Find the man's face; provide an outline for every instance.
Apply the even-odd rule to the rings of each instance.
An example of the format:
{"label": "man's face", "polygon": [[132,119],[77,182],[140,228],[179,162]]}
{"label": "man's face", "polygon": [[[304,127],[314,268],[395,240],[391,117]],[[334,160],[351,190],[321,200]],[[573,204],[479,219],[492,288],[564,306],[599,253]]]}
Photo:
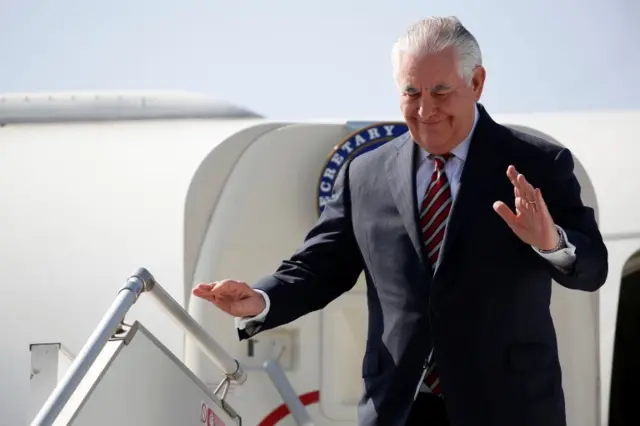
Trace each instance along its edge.
{"label": "man's face", "polygon": [[482,67],[476,67],[471,83],[467,85],[459,73],[456,51],[452,47],[437,53],[418,55],[403,54],[400,65],[398,80],[401,92],[401,109],[412,137],[423,149],[433,154],[442,154],[450,151],[458,145],[469,133],[473,124],[475,105],[481,95],[486,73]]}

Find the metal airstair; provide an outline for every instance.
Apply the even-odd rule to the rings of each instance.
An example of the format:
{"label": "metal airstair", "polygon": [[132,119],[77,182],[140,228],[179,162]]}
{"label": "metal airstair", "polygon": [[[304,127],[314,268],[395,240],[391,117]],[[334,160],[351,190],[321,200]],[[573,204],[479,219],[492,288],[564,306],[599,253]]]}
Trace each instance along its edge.
{"label": "metal airstair", "polygon": [[[159,285],[149,271],[141,267],[126,282],[96,328],[32,421],[30,426],[177,426],[232,426],[243,426],[241,414],[236,412],[225,399],[230,385],[243,385],[247,376],[241,365],[196,322],[194,318]],[[129,310],[143,293],[149,294],[170,317],[198,344],[201,349],[225,374],[225,378],[212,393],[206,385],[139,322],[134,322],[131,326],[125,325],[124,320]],[[313,426],[310,417],[277,361],[266,361],[264,368],[298,426]],[[159,365],[164,374],[157,375]]]}

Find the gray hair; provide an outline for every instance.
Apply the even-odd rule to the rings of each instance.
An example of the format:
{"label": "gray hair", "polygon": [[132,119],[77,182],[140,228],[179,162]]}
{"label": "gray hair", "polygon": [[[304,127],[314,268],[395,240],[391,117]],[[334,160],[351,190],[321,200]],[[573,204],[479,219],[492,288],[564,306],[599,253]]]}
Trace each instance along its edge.
{"label": "gray hair", "polygon": [[470,85],[475,67],[482,65],[482,58],[480,48],[475,38],[454,15],[448,17],[430,17],[412,24],[407,30],[395,43],[392,50],[392,60],[394,79],[398,82],[399,69],[403,53],[417,54],[430,53],[436,53],[451,47],[455,47],[458,54],[460,76]]}

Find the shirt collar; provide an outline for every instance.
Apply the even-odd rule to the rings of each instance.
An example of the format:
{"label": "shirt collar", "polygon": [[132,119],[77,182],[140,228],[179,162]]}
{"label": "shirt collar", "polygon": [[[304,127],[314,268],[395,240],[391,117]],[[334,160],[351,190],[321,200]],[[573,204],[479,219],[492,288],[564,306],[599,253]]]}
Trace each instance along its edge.
{"label": "shirt collar", "polygon": [[[466,159],[469,148],[470,142],[476,127],[479,117],[479,112],[476,104],[474,111],[474,121],[471,130],[465,139],[451,151],[452,154],[464,162]],[[420,164],[427,158],[429,154],[424,149],[420,149]]]}

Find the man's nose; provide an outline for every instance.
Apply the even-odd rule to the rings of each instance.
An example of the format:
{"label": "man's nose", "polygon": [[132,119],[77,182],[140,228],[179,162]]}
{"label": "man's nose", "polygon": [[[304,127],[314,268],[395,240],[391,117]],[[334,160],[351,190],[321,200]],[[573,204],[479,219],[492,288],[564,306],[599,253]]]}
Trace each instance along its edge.
{"label": "man's nose", "polygon": [[420,104],[418,109],[418,113],[419,117],[423,119],[427,119],[431,117],[435,114],[435,106],[433,100],[429,94],[426,94],[420,97]]}

